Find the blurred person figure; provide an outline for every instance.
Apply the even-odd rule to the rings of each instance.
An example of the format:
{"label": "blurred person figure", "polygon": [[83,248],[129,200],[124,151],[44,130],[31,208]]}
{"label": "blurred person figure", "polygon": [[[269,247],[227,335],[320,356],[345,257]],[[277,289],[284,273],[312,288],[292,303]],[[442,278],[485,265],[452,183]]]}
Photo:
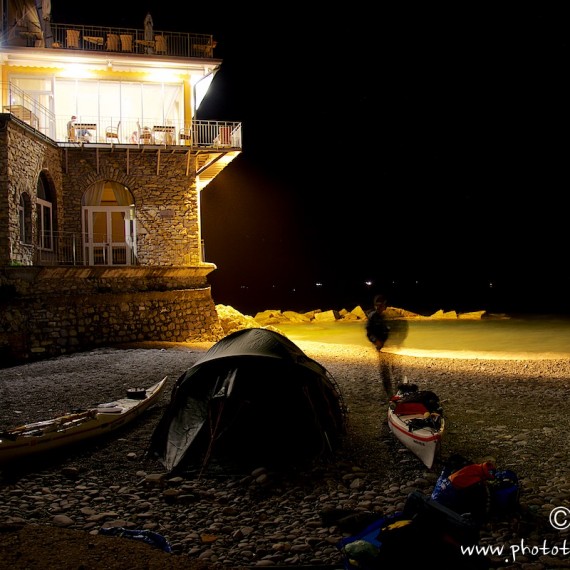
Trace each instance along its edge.
{"label": "blurred person figure", "polygon": [[367,313],[366,332],[367,338],[375,346],[379,356],[380,378],[388,400],[394,395],[394,390],[393,355],[382,350],[385,346],[391,331],[390,326],[387,322],[385,314],[387,307],[387,301],[385,295],[379,294],[374,297],[374,309]]}

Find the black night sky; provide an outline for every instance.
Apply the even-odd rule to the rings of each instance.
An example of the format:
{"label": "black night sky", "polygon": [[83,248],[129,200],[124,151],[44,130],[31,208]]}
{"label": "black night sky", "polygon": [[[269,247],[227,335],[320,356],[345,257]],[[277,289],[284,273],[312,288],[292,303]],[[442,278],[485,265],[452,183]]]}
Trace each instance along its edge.
{"label": "black night sky", "polygon": [[219,267],[210,277],[214,300],[249,313],[268,308],[303,310],[370,306],[373,292],[386,290],[392,304],[423,312],[441,309],[463,311],[485,309],[496,312],[570,313],[568,268],[568,218],[564,195],[568,190],[568,33],[564,8],[538,5],[382,8],[371,13],[364,3],[351,4],[351,11],[325,6],[308,17],[302,4],[273,4],[266,11],[223,13],[211,5],[192,4],[188,17],[173,12],[174,3],[142,2],[140,9],[101,0],[95,14],[79,14],[76,2],[51,0],[54,22],[142,28],[145,14],[151,11],[155,29],[213,33],[218,45],[215,55],[225,60],[197,117],[243,122],[243,153],[201,194],[206,260]]}

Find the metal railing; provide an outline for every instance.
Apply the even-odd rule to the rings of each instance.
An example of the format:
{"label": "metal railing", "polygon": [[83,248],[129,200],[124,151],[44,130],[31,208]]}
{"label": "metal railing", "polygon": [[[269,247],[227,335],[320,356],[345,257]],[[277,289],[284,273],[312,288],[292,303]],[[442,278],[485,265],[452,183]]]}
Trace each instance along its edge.
{"label": "metal railing", "polygon": [[[24,244],[34,249],[32,257],[34,266],[51,266],[55,265],[76,266],[115,266],[124,267],[138,265],[166,265],[184,266],[192,264],[192,249],[187,243],[172,243],[166,248],[160,248],[162,258],[158,260],[150,258],[149,252],[141,251],[142,255],[138,256],[136,240],[132,237],[126,239],[124,243],[109,243],[106,235],[93,235],[90,242],[84,242],[81,234],[73,232],[53,232],[40,236],[39,244]],[[200,258],[204,261],[205,251],[203,239],[200,245]],[[148,263],[139,261],[139,257],[148,259]],[[162,256],[167,249],[167,257]]]}
{"label": "metal railing", "polygon": [[50,22],[50,34],[37,29],[30,30],[25,25],[13,27],[3,40],[3,45],[9,47],[23,47],[74,50],[78,51],[119,53],[132,55],[159,56],[209,59],[213,59],[216,43],[211,34],[184,33],[150,29],[145,31],[144,29],[91,26]]}
{"label": "metal railing", "polygon": [[157,117],[146,117],[142,119],[135,117],[77,115],[73,124],[69,124],[69,117],[56,117],[56,138],[57,143],[70,143],[74,145],[95,143],[121,145],[127,144],[142,145],[157,145],[166,146],[175,145],[198,148],[242,148],[242,136],[241,123],[229,121],[196,120],[190,123],[167,120]]}
{"label": "metal railing", "polygon": [[2,97],[2,112],[11,114],[17,118],[45,135],[56,130],[56,122],[55,115],[47,108],[29,95],[19,87],[11,83],[0,82],[1,93]]}
{"label": "metal railing", "polygon": [[32,244],[34,251],[33,255],[34,265],[83,265],[83,251],[81,237],[79,234],[63,232],[51,232],[40,237],[40,244]]}

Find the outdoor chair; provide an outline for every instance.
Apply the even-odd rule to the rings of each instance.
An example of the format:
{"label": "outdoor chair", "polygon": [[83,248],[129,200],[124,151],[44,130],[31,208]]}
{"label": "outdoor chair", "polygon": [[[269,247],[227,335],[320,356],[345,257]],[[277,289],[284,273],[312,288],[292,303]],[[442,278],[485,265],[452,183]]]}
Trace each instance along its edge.
{"label": "outdoor chair", "polygon": [[119,143],[120,141],[120,130],[119,132],[121,121],[119,121],[116,126],[117,127],[110,126],[106,128],[105,134],[106,138],[106,142],[115,142]]}
{"label": "outdoor chair", "polygon": [[139,144],[150,144],[152,141],[152,134],[151,130],[147,127],[143,127],[141,128],[139,121],[137,121],[138,141]]}
{"label": "outdoor chair", "polygon": [[119,51],[119,43],[120,39],[118,34],[113,34],[109,33],[111,34],[107,34],[107,42],[106,47],[107,51]]}
{"label": "outdoor chair", "polygon": [[121,51],[126,52],[132,52],[133,48],[132,35],[128,34],[120,34],[121,47]]}
{"label": "outdoor chair", "polygon": [[179,136],[180,141],[185,145],[191,145],[192,137],[192,129],[189,127],[185,127],[180,129]]}
{"label": "outdoor chair", "polygon": [[79,48],[79,42],[80,32],[77,30],[72,29],[68,29],[67,31],[66,29],[66,42],[67,48]]}
{"label": "outdoor chair", "polygon": [[166,54],[167,52],[167,40],[166,36],[160,35],[156,35],[155,38],[155,52],[161,54]]}

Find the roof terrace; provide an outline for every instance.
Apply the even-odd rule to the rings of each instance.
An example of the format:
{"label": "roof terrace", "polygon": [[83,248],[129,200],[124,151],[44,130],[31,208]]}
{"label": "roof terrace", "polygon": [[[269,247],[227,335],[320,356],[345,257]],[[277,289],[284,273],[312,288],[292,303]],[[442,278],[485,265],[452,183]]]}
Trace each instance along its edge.
{"label": "roof terrace", "polygon": [[143,29],[91,26],[50,23],[49,29],[43,30],[29,22],[22,22],[16,24],[9,32],[3,42],[4,47],[24,47],[58,49],[88,52],[102,52],[150,56],[213,59],[216,45],[212,35]]}

